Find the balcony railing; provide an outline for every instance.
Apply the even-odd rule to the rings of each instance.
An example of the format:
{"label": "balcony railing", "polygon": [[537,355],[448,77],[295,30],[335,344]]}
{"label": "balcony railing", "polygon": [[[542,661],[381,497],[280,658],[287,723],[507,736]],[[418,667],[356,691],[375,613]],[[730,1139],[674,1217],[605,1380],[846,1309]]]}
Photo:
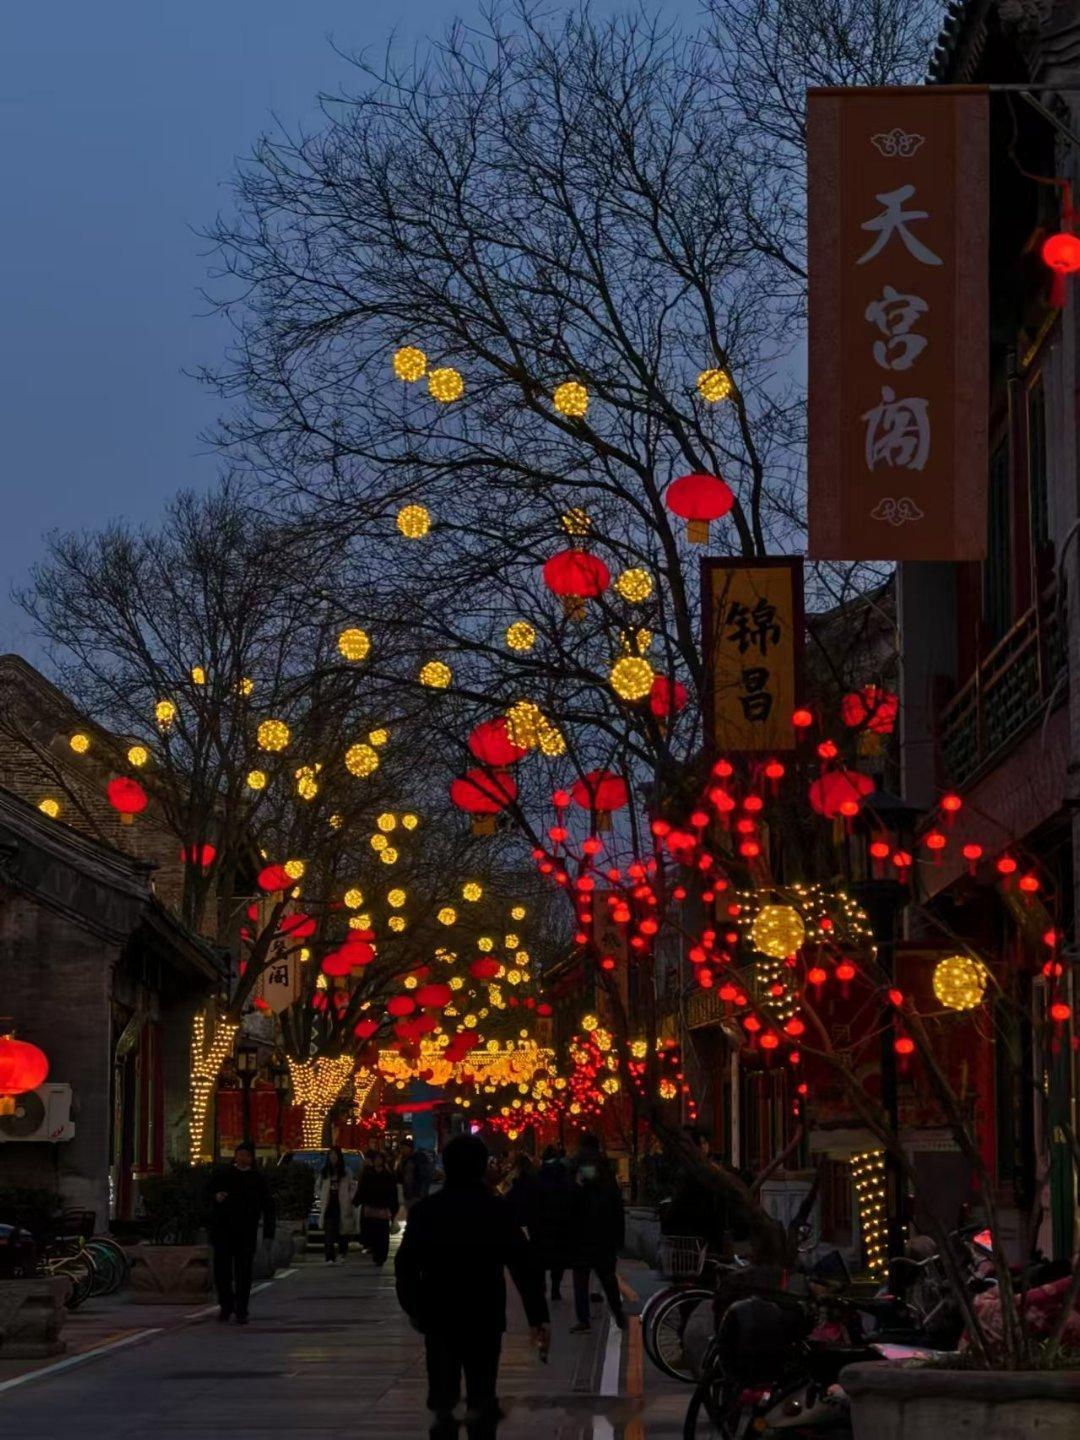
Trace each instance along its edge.
{"label": "balcony railing", "polygon": [[1064,627],[1057,622],[1055,594],[1052,590],[1024,614],[979,664],[974,674],[944,706],[938,716],[938,731],[947,782],[961,786],[1012,744],[1043,715],[1052,696],[1056,703],[1065,699],[1065,689],[1054,690],[1066,664]]}

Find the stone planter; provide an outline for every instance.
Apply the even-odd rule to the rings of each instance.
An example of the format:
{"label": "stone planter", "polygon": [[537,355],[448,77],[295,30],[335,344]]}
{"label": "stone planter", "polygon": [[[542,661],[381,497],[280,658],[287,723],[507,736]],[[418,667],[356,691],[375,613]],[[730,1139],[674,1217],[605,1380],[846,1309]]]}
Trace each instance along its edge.
{"label": "stone planter", "polygon": [[130,1282],[135,1303],[156,1303],[197,1304],[207,1299],[212,1289],[212,1265],[211,1250],[208,1245],[175,1245],[171,1246],[142,1244],[126,1249],[131,1265]]}
{"label": "stone planter", "polygon": [[883,1364],[860,1364],[846,1368],[839,1379],[851,1400],[855,1440],[963,1440],[1024,1440],[1031,1435],[1043,1440],[1074,1440],[1080,1433],[1080,1371],[989,1372],[908,1367]]}
{"label": "stone planter", "polygon": [[72,1283],[64,1277],[0,1279],[0,1361],[53,1356],[64,1352],[67,1346],[58,1336],[68,1313],[64,1305]]}
{"label": "stone planter", "polygon": [[629,1206],[626,1210],[625,1233],[625,1252],[631,1256],[642,1260],[651,1266],[656,1267],[661,1236],[659,1216],[656,1208],[643,1206]]}

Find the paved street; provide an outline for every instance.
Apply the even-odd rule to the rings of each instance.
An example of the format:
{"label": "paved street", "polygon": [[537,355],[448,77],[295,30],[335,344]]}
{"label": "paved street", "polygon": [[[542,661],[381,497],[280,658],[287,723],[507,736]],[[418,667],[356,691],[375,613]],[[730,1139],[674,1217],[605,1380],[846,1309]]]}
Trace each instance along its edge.
{"label": "paved street", "polygon": [[[395,1303],[391,1268],[377,1272],[363,1256],[331,1268],[312,1257],[253,1296],[253,1321],[246,1329],[218,1324],[213,1313],[168,1313],[163,1306],[145,1312],[132,1306],[76,1317],[68,1328],[71,1345],[99,1347],[90,1358],[47,1362],[31,1374],[0,1366],[0,1434],[42,1440],[74,1434],[88,1440],[199,1435],[209,1440],[249,1440],[281,1432],[302,1440],[328,1440],[332,1437],[422,1437],[427,1433],[421,1348]],[[637,1322],[622,1335],[597,1314],[591,1335],[571,1336],[572,1307],[566,1299],[553,1307],[553,1348],[548,1366],[536,1360],[521,1313],[514,1313],[505,1345],[500,1387],[507,1416],[499,1434],[507,1440],[544,1436],[546,1440],[656,1440],[679,1435],[687,1395],[683,1388],[660,1378],[642,1358]]]}

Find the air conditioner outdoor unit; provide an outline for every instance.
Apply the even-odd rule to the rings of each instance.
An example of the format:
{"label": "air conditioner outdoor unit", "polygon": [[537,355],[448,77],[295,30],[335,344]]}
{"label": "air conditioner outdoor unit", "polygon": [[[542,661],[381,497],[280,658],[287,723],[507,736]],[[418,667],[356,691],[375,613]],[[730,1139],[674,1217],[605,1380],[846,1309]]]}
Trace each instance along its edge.
{"label": "air conditioner outdoor unit", "polygon": [[34,1090],[15,1097],[15,1113],[8,1115],[0,1115],[0,1144],[7,1142],[39,1142],[56,1143],[74,1138],[75,1128],[71,1117],[72,1087],[67,1083],[46,1083]]}

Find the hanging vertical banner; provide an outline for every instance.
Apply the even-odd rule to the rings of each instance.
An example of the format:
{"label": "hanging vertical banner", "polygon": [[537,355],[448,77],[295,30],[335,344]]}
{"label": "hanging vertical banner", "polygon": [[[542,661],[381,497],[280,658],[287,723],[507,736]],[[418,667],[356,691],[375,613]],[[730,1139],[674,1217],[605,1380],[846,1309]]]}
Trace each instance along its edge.
{"label": "hanging vertical banner", "polygon": [[272,1013],[279,1014],[292,1005],[300,996],[301,963],[295,947],[289,948],[284,942],[276,941],[270,958],[256,982],[254,994],[256,998],[265,1002]]}
{"label": "hanging vertical banner", "polygon": [[808,93],[809,429],[809,554],[816,559],[974,560],[986,555],[988,335],[988,94],[974,86],[812,90]]}
{"label": "hanging vertical banner", "polygon": [[803,574],[801,557],[778,557],[746,561],[739,559],[709,559],[702,561],[704,648],[706,667],[706,733],[717,751],[754,753],[790,750],[795,745],[791,716],[799,701],[803,636]]}

